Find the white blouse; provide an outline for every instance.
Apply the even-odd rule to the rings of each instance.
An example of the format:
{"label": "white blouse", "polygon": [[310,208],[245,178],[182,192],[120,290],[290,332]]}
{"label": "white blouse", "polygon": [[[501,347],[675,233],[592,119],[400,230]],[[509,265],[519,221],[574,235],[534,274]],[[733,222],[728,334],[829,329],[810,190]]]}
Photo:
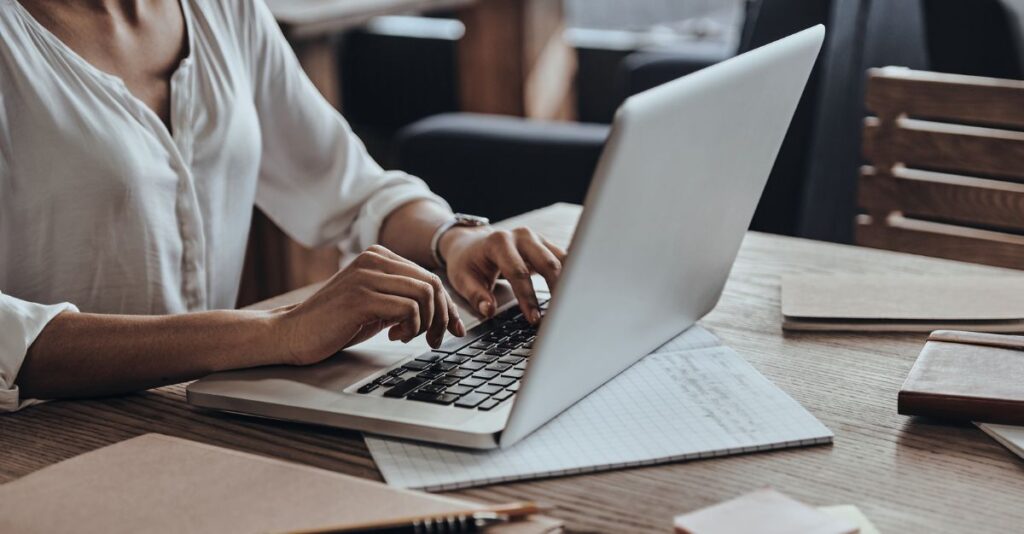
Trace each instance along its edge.
{"label": "white blouse", "polygon": [[346,123],[307,79],[269,11],[260,0],[182,0],[190,51],[171,78],[170,131],[152,110],[131,94],[121,79],[93,67],[37,22],[16,0],[0,0],[0,405],[0,412],[15,410],[35,401],[20,398],[15,381],[27,350],[50,319],[65,310],[106,313],[164,314],[233,307],[237,296],[253,205],[257,205],[294,239],[308,246],[336,244],[352,254],[375,242],[384,217],[405,202],[425,198],[442,202],[419,180],[400,172],[385,172],[372,159]]}

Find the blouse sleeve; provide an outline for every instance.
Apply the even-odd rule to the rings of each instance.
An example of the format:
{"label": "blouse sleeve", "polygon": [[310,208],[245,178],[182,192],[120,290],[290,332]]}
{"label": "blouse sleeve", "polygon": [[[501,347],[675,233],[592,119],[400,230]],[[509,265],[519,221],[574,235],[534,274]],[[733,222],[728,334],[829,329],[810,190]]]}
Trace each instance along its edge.
{"label": "blouse sleeve", "polygon": [[51,320],[63,311],[78,311],[76,307],[68,303],[45,305],[28,302],[0,293],[0,412],[12,412],[40,401],[29,399],[21,399],[18,388],[15,382],[28,350],[40,333]]}
{"label": "blouse sleeve", "polygon": [[309,246],[339,244],[345,253],[356,253],[375,243],[384,219],[395,209],[411,201],[429,199],[447,206],[442,199],[431,193],[424,182],[403,172],[383,170],[372,158],[341,115],[327,102],[301,69],[297,59],[265,4],[259,0],[241,2],[244,43],[248,49],[255,103],[261,126],[263,151],[256,203],[275,222],[300,243]]}

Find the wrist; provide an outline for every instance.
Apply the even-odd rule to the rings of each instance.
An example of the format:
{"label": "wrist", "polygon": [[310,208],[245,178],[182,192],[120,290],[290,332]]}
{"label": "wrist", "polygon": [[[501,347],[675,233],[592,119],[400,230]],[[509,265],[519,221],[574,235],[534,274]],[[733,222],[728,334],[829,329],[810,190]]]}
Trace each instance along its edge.
{"label": "wrist", "polygon": [[449,263],[453,255],[467,244],[476,241],[476,240],[493,232],[493,228],[489,226],[477,226],[473,227],[461,226],[453,226],[444,233],[440,238],[438,242],[438,252],[441,258],[445,263]]}
{"label": "wrist", "polygon": [[264,354],[262,365],[270,365],[293,364],[303,360],[311,350],[301,342],[303,337],[298,332],[299,320],[295,306],[259,312],[254,318],[254,326],[260,334],[254,337],[263,343],[262,348],[269,348],[269,354]]}

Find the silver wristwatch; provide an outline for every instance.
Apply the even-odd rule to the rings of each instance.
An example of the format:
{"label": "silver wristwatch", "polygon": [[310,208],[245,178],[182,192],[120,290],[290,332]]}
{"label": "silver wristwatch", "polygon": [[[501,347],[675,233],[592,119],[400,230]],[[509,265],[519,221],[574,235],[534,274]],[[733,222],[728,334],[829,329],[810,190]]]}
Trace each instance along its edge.
{"label": "silver wristwatch", "polygon": [[435,232],[431,240],[430,246],[435,263],[441,267],[445,267],[446,263],[440,252],[440,241],[444,234],[453,227],[477,227],[489,225],[489,219],[483,217],[459,213],[456,213],[451,219],[440,226]]}

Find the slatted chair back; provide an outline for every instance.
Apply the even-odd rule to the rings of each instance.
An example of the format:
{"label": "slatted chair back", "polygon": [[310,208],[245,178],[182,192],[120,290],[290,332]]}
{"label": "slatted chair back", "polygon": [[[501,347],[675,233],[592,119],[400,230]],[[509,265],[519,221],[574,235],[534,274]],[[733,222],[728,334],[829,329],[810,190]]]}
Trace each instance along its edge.
{"label": "slatted chair back", "polygon": [[865,103],[871,115],[864,120],[863,152],[870,165],[863,166],[859,184],[858,202],[863,213],[856,220],[856,243],[865,246],[1006,267],[1024,269],[1024,81],[935,73],[892,67],[870,70]]}

